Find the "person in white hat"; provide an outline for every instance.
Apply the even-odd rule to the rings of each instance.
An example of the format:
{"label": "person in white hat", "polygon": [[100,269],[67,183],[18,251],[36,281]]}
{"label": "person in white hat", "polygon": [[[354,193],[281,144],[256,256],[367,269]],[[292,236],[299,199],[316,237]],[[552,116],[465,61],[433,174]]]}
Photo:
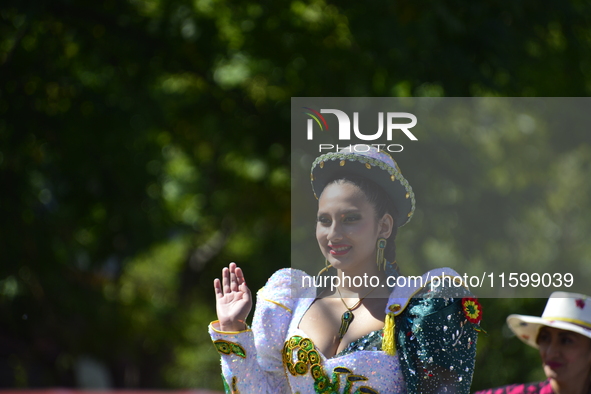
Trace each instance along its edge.
{"label": "person in white hat", "polygon": [[522,393],[541,394],[586,394],[591,393],[591,297],[581,294],[562,292],[553,292],[550,297],[541,317],[513,314],[507,317],[507,324],[520,340],[533,347],[539,349],[542,363],[547,380],[543,382],[507,386],[499,388],[480,391],[474,394],[502,394],[507,393],[518,394]]}

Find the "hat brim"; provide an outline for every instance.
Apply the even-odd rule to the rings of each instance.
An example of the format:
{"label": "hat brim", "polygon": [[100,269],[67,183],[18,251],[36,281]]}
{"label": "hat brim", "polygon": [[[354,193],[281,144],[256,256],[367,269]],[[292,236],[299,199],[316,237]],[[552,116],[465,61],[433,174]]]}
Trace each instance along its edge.
{"label": "hat brim", "polygon": [[521,341],[537,349],[539,348],[536,342],[540,328],[544,326],[574,332],[582,335],[591,339],[591,329],[572,323],[566,321],[545,319],[541,317],[524,315],[513,314],[507,317],[507,323],[509,327]]}
{"label": "hat brim", "polygon": [[415,198],[412,189],[397,167],[391,167],[386,165],[382,162],[362,155],[351,153],[337,152],[339,153],[328,153],[321,156],[316,159],[313,164],[311,174],[312,187],[316,198],[319,198],[323,189],[329,180],[333,179],[336,174],[343,172],[356,175],[367,178],[371,180],[384,189],[387,194],[391,197],[398,211],[398,216],[396,219],[397,226],[400,227],[407,223],[413,215],[415,207]]}

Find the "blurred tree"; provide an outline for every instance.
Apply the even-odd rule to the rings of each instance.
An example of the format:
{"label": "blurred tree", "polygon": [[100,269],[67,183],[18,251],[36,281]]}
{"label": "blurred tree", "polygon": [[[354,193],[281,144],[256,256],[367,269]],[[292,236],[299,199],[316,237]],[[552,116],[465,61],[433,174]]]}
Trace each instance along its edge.
{"label": "blurred tree", "polygon": [[[204,329],[214,316],[211,281],[228,261],[236,260],[246,269],[251,287],[256,290],[276,268],[289,265],[289,98],[296,96],[456,96],[488,95],[587,96],[590,90],[589,1],[516,2],[400,1],[387,4],[349,1],[333,4],[320,0],[282,2],[146,0],[82,2],[78,0],[28,1],[4,0],[0,6],[0,169],[2,225],[0,231],[0,387],[76,386],[76,361],[88,355],[109,368],[115,387],[222,387],[209,376],[219,373],[218,360]],[[512,365],[503,353],[506,375],[496,377],[500,360],[489,341],[500,340],[500,317],[480,346],[487,361],[480,360],[474,387],[523,379],[536,366],[521,352]],[[540,306],[539,302],[489,300],[489,310],[497,316]],[[406,252],[437,250],[418,229],[408,231]],[[581,175],[588,166],[582,146],[578,163],[565,159],[574,146],[561,145],[565,170]],[[416,187],[423,195],[438,196],[443,185],[420,179]],[[455,146],[437,145],[466,153],[473,141],[460,139]],[[522,141],[500,140],[508,150],[518,150]],[[477,149],[465,158],[476,164],[485,159]],[[436,158],[454,168],[454,156]],[[436,216],[428,219],[441,227],[446,221]],[[433,167],[431,179],[446,179]],[[569,196],[557,195],[556,204],[563,204]],[[556,142],[561,130],[555,129],[550,137]],[[578,249],[577,256],[588,255],[589,249]],[[457,245],[471,244],[459,238]]]}

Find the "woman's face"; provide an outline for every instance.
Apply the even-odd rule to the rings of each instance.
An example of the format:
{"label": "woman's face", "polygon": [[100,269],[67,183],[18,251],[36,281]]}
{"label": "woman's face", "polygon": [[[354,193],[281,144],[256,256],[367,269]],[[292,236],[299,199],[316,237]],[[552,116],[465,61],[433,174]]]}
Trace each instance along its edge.
{"label": "woman's face", "polygon": [[570,386],[580,380],[582,384],[589,376],[591,369],[591,339],[577,333],[569,331],[548,327],[542,327],[539,332],[537,340],[545,374],[547,378],[555,380],[559,384],[566,384]]}
{"label": "woman's face", "polygon": [[365,195],[356,185],[346,182],[331,183],[324,189],[320,197],[317,218],[316,237],[322,252],[332,266],[346,271],[364,269],[368,263],[375,265],[377,239],[381,237],[388,238],[392,228],[392,217],[386,213],[379,221],[376,217],[376,211]]}

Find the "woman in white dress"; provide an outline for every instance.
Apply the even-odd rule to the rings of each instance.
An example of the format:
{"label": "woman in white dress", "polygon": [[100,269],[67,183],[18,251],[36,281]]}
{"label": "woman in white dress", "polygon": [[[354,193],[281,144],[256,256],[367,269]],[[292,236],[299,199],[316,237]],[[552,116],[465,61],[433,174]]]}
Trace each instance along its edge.
{"label": "woman in white dress", "polygon": [[[375,148],[359,153],[354,147],[318,157],[313,163],[311,174],[313,190],[318,199],[316,238],[327,265],[324,271],[342,278],[366,278],[365,282],[343,280],[335,287],[317,288],[312,277],[300,270],[284,269],[274,273],[257,295],[257,305],[251,329],[244,323],[252,307],[252,297],[243,272],[233,263],[223,269],[221,280],[215,279],[218,320],[210,324],[209,331],[222,360],[222,372],[227,392],[247,394],[256,393],[468,393],[473,372],[478,326],[482,313],[478,302],[463,285],[459,276],[449,268],[435,269],[415,278],[399,276],[395,260],[395,237],[398,228],[409,221],[414,211],[415,199],[411,188],[390,155]],[[368,278],[373,278],[372,286],[367,285]]]}

